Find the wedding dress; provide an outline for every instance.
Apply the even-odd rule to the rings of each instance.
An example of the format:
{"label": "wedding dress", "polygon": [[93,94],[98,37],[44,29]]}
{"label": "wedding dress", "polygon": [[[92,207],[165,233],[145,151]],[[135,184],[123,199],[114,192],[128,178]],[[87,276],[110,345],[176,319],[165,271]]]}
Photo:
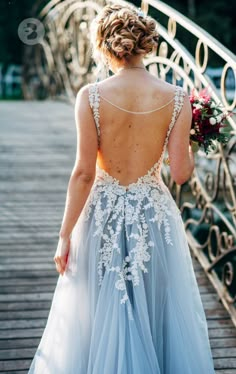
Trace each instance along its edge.
{"label": "wedding dress", "polygon": [[[72,232],[71,249],[66,273],[58,279],[46,327],[30,368],[29,374],[213,374],[214,370],[210,347],[206,320],[193,268],[181,215],[168,189],[161,178],[160,170],[170,133],[175,123],[183,104],[184,91],[180,87],[176,87],[174,99],[174,109],[160,158],[146,174],[127,186],[121,185],[118,180],[97,166],[96,178],[85,206]],[[98,134],[100,137],[99,116],[99,93],[97,83],[90,86],[89,102],[93,112]]]}

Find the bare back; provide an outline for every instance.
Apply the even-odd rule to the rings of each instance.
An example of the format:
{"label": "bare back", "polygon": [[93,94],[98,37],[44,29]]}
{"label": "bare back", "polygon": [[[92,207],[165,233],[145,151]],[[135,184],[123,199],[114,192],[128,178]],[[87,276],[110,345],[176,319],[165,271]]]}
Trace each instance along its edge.
{"label": "bare back", "polygon": [[[98,166],[120,181],[120,184],[127,185],[135,181],[141,176],[145,175],[150,168],[159,160],[163,152],[164,145],[173,115],[175,102],[175,86],[166,83],[161,81],[145,71],[136,75],[134,72],[123,76],[114,76],[98,84],[97,87],[99,99],[99,110],[97,122],[98,132],[100,143],[98,154]],[[142,112],[151,111],[147,114],[130,113],[131,112]],[[111,103],[107,102],[108,99]]]}

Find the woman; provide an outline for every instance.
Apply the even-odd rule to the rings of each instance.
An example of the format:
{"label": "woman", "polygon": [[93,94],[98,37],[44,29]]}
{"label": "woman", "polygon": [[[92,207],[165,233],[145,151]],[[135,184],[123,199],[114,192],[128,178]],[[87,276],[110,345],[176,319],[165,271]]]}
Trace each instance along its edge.
{"label": "woman", "polygon": [[160,171],[165,150],[168,148],[171,177],[180,185],[190,177],[194,167],[193,155],[189,146],[189,136],[191,120],[191,107],[187,96],[181,88],[165,83],[148,73],[143,63],[143,57],[157,46],[158,38],[155,21],[130,7],[112,5],[104,8],[93,23],[93,42],[95,54],[107,62],[114,75],[98,83],[85,86],[77,95],[75,109],[78,145],[75,165],[69,182],[65,210],[57,250],[54,258],[59,277],[46,327],[29,372],[36,374],[207,374],[214,373],[205,317],[194,273],[180,212],[161,178]]}

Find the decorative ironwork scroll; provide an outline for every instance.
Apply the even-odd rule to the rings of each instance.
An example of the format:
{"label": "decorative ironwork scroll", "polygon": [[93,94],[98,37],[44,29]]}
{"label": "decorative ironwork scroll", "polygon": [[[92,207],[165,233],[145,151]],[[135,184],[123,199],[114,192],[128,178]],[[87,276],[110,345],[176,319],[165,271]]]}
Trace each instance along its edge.
{"label": "decorative ironwork scroll", "polygon": [[[236,127],[235,116],[231,116],[228,121],[231,128],[231,139],[226,147],[220,147],[207,156],[199,151],[196,160],[196,166],[191,180],[183,186],[178,186],[170,179],[168,167],[164,168],[163,175],[178,204],[182,211],[190,246],[194,254],[198,259],[217,291],[222,302],[228,310],[236,326]],[[141,3],[143,11],[157,17],[162,22],[158,24],[160,43],[156,53],[146,58],[145,63],[148,70],[160,78],[175,84],[181,85],[189,92],[194,88],[198,91],[204,88],[208,89],[215,100],[222,103],[227,110],[233,112],[236,106],[236,57],[228,50],[210,35],[188,19],[159,0],[146,0]],[[91,58],[91,50],[89,42],[89,31],[90,23],[106,1],[51,0],[40,12],[39,16],[45,27],[45,37],[43,42],[33,49],[26,47],[25,64],[25,97],[63,95],[73,101],[77,91],[85,84],[95,79],[95,65]],[[217,87],[211,77],[209,68],[215,60],[221,66],[220,87]],[[27,61],[32,62],[29,66]]]}
{"label": "decorative ironwork scroll", "polygon": [[45,36],[42,42],[33,48],[28,46],[25,47],[23,79],[24,78],[23,90],[25,98],[44,98],[48,96],[64,96],[73,102],[76,94],[81,86],[94,79],[94,73],[95,67],[91,58],[90,35],[89,29],[91,21],[104,4],[103,1],[52,0],[40,11],[36,8],[34,12],[43,23],[45,28]]}

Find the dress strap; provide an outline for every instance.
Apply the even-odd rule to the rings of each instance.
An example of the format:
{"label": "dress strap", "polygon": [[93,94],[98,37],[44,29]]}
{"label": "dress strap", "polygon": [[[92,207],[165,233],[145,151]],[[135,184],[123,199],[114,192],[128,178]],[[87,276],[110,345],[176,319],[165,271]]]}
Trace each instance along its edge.
{"label": "dress strap", "polygon": [[98,87],[97,83],[96,83],[89,85],[89,103],[92,110],[95,124],[97,132],[98,142],[98,148],[100,145],[100,118],[99,109],[100,99]]}
{"label": "dress strap", "polygon": [[166,136],[163,149],[164,151],[166,147],[167,146],[170,134],[175,124],[178,117],[183,106],[184,100],[185,92],[181,87],[177,86],[176,86],[175,90],[174,101],[174,106],[171,120]]}

